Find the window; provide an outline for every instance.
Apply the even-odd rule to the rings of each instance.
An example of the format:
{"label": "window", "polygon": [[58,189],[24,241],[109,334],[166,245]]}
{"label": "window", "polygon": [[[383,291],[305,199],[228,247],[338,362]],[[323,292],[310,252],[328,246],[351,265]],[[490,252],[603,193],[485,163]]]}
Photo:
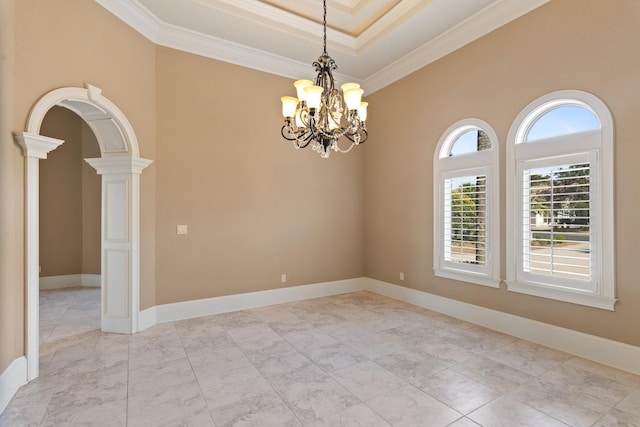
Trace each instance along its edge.
{"label": "window", "polygon": [[434,155],[434,271],[437,276],[499,288],[499,188],[497,165],[499,154],[496,134],[488,124],[478,119],[466,119],[451,126],[441,138]]}
{"label": "window", "polygon": [[591,94],[578,91],[560,91],[545,96],[533,102],[519,115],[511,128],[507,150],[507,284],[509,290],[522,293],[605,309],[613,310],[615,304],[613,199],[613,133],[611,116],[604,103]]}

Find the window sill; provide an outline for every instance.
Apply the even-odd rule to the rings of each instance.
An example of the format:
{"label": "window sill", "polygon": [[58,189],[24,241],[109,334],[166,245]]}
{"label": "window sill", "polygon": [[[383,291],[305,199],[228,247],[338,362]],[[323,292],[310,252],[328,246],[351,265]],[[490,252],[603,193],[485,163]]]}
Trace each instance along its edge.
{"label": "window sill", "polygon": [[509,291],[531,295],[539,297],[561,301],[611,311],[615,311],[615,305],[618,299],[588,294],[586,294],[547,287],[543,287],[538,285],[526,283],[507,281],[507,288]]}
{"label": "window sill", "polygon": [[434,269],[435,276],[459,281],[471,283],[494,288],[500,288],[500,280],[488,277],[488,276],[465,271],[460,270],[440,269]]}

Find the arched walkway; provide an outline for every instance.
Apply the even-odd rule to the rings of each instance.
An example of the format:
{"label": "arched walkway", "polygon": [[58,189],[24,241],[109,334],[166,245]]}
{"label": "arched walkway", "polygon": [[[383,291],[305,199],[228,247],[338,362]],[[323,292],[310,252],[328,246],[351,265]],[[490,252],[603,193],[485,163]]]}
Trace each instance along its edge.
{"label": "arched walkway", "polygon": [[102,177],[102,239],[101,260],[102,266],[101,281],[102,287],[101,330],[122,333],[134,333],[138,331],[140,265],[140,174],[152,161],[139,157],[139,147],[132,127],[123,113],[94,86],[87,84],[86,88],[70,87],[53,90],[38,100],[32,109],[27,122],[26,131],[14,135],[17,144],[21,145],[26,161],[26,242],[27,347],[28,381],[38,377],[39,353],[39,173],[39,160],[46,159],[48,153],[61,145],[65,141],[40,135],[40,129],[45,115],[53,106],[67,107],[85,120],[97,137],[101,152],[101,158],[85,159]]}

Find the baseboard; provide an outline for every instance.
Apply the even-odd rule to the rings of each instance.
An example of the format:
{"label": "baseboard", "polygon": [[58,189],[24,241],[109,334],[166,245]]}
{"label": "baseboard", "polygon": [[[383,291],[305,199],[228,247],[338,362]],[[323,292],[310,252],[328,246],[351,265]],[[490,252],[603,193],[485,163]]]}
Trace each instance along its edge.
{"label": "baseboard", "polygon": [[144,330],[156,324],[273,305],[308,299],[366,290],[457,318],[504,333],[636,374],[640,374],[640,347],[630,345],[537,321],[439,296],[425,292],[363,277],[359,278],[226,296],[159,305],[143,310],[139,314],[139,331]]}
{"label": "baseboard", "polygon": [[425,292],[367,278],[365,282],[365,289],[375,293],[425,308],[463,320],[501,332],[610,366],[640,375],[640,347],[630,345],[529,319],[506,313],[446,298]]}
{"label": "baseboard", "polygon": [[40,277],[39,282],[39,286],[40,290],[44,290],[59,289],[75,287],[101,287],[101,275],[97,274],[75,274],[73,275],[50,276],[44,277]]}
{"label": "baseboard", "polygon": [[27,362],[26,357],[22,356],[14,360],[5,370],[0,376],[0,415],[3,412],[17,391],[21,386],[27,383]]}
{"label": "baseboard", "polygon": [[150,325],[150,319],[155,315],[156,323],[161,323],[182,320],[204,316],[273,305],[308,299],[328,296],[365,290],[366,278],[355,278],[345,280],[298,286],[204,299],[166,304],[153,307],[155,314],[149,308],[140,313],[139,324]]}
{"label": "baseboard", "polygon": [[140,311],[138,317],[138,332],[144,331],[144,330],[149,328],[157,324],[156,306],[154,306]]}
{"label": "baseboard", "polygon": [[102,276],[99,274],[82,274],[81,282],[81,286],[84,287],[93,287],[100,288],[101,286],[101,280]]}

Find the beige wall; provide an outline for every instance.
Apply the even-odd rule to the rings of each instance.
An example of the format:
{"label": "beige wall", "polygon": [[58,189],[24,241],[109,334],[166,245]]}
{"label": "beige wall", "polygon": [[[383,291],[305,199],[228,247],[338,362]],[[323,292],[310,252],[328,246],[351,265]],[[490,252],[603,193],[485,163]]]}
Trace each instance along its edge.
{"label": "beige wall", "polygon": [[[298,151],[280,136],[281,117],[280,96],[295,93],[291,80],[161,47],[157,51],[158,78],[157,223],[157,304],[269,289],[281,287],[280,274],[287,274],[287,286],[361,277],[364,272],[362,241],[363,152],[357,149],[347,155],[335,154],[325,161],[309,149]],[[189,225],[189,235],[176,235],[177,224]]]}
{"label": "beige wall", "polygon": [[[405,286],[640,346],[640,293],[633,266],[640,230],[635,226],[640,199],[629,197],[640,177],[636,164],[635,122],[640,112],[636,89],[640,87],[639,31],[640,5],[636,0],[557,0],[369,97],[371,140],[348,155],[335,155],[325,161],[309,150],[297,151],[280,138],[279,96],[294,93],[290,80],[153,45],[91,0],[0,0],[1,61],[0,185],[0,372],[24,352],[24,160],[18,147],[11,142],[10,132],[23,130],[30,109],[39,97],[58,87],[94,84],[123,111],[136,131],[142,157],[155,160],[141,175],[141,309],[159,304],[282,287],[280,274],[287,273],[289,286],[366,276],[397,283],[398,272],[406,272]],[[480,117],[495,126],[503,149],[509,126],[520,110],[532,100],[550,91],[569,88],[586,90],[602,98],[610,107],[616,123],[616,192],[618,305],[614,313],[436,278],[432,271],[432,157],[436,143],[449,124],[466,117]],[[189,235],[176,236],[177,224],[189,225]]]}
{"label": "beige wall", "polygon": [[82,179],[82,274],[101,274],[101,268],[101,176],[97,174],[96,170],[87,163],[83,159],[101,157],[100,149],[95,135],[84,121],[80,120],[81,124],[82,150],[81,171]]}
{"label": "beige wall", "polygon": [[54,107],[46,115],[41,128],[41,134],[66,141],[62,145],[50,153],[46,161],[40,163],[40,255],[41,277],[80,274],[100,274],[100,217],[101,179],[94,169],[82,159],[90,157],[99,157],[100,153],[96,138],[83,120],[73,112],[61,107]]}
{"label": "beige wall", "polygon": [[[470,303],[635,345],[640,345],[640,289],[636,270],[640,229],[637,225],[640,198],[628,196],[634,193],[640,178],[636,124],[640,113],[640,56],[636,53],[640,42],[640,1],[565,0],[552,2],[371,96],[369,126],[371,138],[365,149],[366,276],[402,285]],[[590,92],[601,98],[611,110],[616,126],[615,146],[617,289],[618,302],[615,313],[508,292],[505,288],[495,289],[433,277],[433,193],[432,162],[435,147],[443,132],[454,122],[467,117],[477,117],[490,123],[497,132],[501,149],[501,165],[505,167],[505,147],[508,131],[517,114],[530,102],[547,93],[563,89],[578,89]],[[505,277],[505,227],[502,226],[502,277]],[[502,215],[505,216],[503,168],[502,173]],[[398,282],[399,271],[405,272],[406,281]]]}
{"label": "beige wall", "polygon": [[13,19],[15,4],[15,0],[0,0],[0,373],[4,371],[12,361],[24,354],[24,297],[23,240],[24,236],[22,207],[24,203],[22,187],[23,177],[21,149],[13,143],[11,133],[15,116],[13,112],[15,55],[14,34],[15,27]]}
{"label": "beige wall", "polygon": [[[0,191],[0,243],[0,372],[4,371],[11,362],[24,353],[24,304],[24,160],[20,148],[12,142],[11,131],[23,131],[30,109],[41,96],[54,89],[67,86],[81,87],[88,82],[103,89],[103,94],[122,110],[135,129],[142,158],[155,159],[156,122],[155,51],[154,45],[93,1],[79,0],[0,0],[2,61],[1,98]],[[141,180],[141,306],[144,308],[155,305],[155,164],[144,170]]]}
{"label": "beige wall", "polygon": [[[101,87],[104,95],[121,109],[134,128],[140,148],[141,157],[155,159],[156,122],[155,117],[156,94],[155,79],[155,46],[150,42],[93,1],[79,0],[62,0],[53,2],[46,0],[22,0],[16,3],[16,50],[21,54],[17,56],[15,74],[15,116],[11,130],[23,130],[30,109],[41,96],[56,88],[68,86],[82,87],[86,83]],[[155,164],[151,164],[141,176],[141,308],[155,305]]]}
{"label": "beige wall", "polygon": [[82,264],[82,184],[80,163],[82,152],[80,120],[73,120],[74,112],[56,106],[47,113],[41,128],[41,134],[64,140],[62,145],[50,153],[45,161],[40,162],[40,202],[39,211],[40,215],[39,228],[40,242],[39,246],[41,273],[40,277],[81,274]]}

